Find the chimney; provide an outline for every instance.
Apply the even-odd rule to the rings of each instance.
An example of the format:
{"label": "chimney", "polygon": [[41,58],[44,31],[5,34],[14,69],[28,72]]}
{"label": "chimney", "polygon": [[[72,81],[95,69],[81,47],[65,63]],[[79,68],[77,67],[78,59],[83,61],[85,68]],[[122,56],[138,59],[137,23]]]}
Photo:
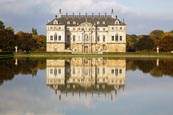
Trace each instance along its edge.
{"label": "chimney", "polygon": [[111,17],[114,18],[115,17],[113,9],[112,9],[111,13]]}
{"label": "chimney", "polygon": [[62,13],[61,10],[62,9],[59,9],[59,13],[58,17],[61,18]]}

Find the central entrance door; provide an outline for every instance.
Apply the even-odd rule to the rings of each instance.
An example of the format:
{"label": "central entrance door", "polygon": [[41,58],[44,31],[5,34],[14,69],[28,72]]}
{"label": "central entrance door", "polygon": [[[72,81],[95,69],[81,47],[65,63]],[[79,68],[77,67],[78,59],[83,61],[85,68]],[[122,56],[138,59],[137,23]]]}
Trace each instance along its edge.
{"label": "central entrance door", "polygon": [[88,46],[84,46],[84,53],[88,53],[89,49],[88,51]]}

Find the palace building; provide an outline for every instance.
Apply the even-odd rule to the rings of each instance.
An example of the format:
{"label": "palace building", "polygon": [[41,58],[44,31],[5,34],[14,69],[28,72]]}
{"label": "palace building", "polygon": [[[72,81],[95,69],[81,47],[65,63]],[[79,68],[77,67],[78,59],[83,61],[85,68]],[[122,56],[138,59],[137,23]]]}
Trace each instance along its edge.
{"label": "palace building", "polygon": [[52,21],[48,21],[46,28],[47,40],[46,47],[47,45],[46,51],[49,52],[67,52],[75,54],[96,54],[120,52],[126,52],[126,25],[123,18],[122,22],[117,16],[115,16],[113,9],[110,15],[105,14],[103,15],[100,14],[96,15],[92,13],[91,15],[86,14],[84,15],[80,14],[76,15],[73,12],[72,16],[67,13],[63,16],[60,8],[59,13]]}

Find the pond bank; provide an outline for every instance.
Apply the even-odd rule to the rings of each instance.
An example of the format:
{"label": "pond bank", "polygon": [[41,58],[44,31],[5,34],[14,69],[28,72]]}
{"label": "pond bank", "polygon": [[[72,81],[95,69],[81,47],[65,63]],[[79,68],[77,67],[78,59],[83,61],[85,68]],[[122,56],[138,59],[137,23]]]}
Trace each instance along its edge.
{"label": "pond bank", "polygon": [[23,53],[16,53],[12,54],[0,54],[0,58],[6,58],[10,57],[19,58],[28,58],[26,57],[31,58],[29,57],[34,58],[63,58],[78,57],[97,57],[118,58],[173,58],[173,54],[171,53],[158,53],[160,54],[152,53],[122,53],[106,54],[66,54],[50,53],[27,53],[29,54]]}

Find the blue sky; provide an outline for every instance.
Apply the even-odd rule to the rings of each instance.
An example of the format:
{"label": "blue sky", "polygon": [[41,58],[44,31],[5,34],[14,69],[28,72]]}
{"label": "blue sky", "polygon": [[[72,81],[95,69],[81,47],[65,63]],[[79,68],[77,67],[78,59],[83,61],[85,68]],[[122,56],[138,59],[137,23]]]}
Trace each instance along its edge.
{"label": "blue sky", "polygon": [[25,32],[30,32],[32,27],[33,27],[37,28],[38,32],[42,34],[45,34],[45,26],[47,22],[47,20],[53,19],[56,14],[57,14],[59,9],[61,8],[63,13],[65,14],[66,12],[71,13],[85,13],[87,12],[88,14],[93,12],[97,14],[98,13],[105,13],[110,14],[111,9],[113,8],[115,12],[116,16],[117,14],[120,19],[126,18],[125,19],[127,26],[127,33],[132,34],[149,34],[152,30],[159,29],[166,31],[168,31],[173,30],[173,6],[172,8],[173,1],[171,0],[116,0],[1,0],[0,3],[0,19],[4,22],[6,26],[13,26],[16,32],[20,30],[27,31]]}

